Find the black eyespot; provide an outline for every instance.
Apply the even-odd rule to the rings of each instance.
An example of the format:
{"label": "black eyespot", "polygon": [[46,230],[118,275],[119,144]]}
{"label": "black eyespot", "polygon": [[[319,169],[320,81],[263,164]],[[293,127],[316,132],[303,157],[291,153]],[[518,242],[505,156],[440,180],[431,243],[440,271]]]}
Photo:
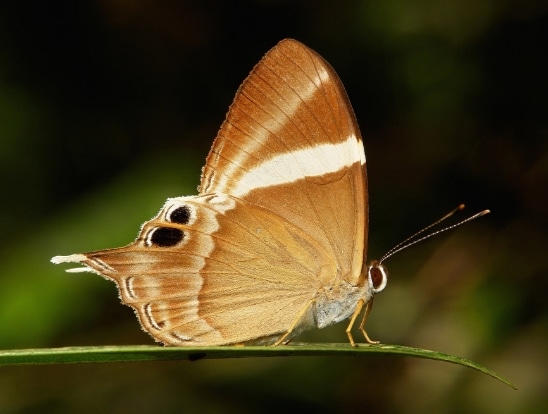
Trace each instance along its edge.
{"label": "black eyespot", "polygon": [[184,237],[184,232],[179,229],[167,227],[159,227],[152,231],[151,235],[149,237],[150,243],[160,247],[170,247],[175,245],[182,241]]}
{"label": "black eyespot", "polygon": [[169,220],[174,223],[181,224],[188,224],[190,220],[191,216],[191,212],[190,207],[185,205],[177,208],[170,213],[170,215]]}

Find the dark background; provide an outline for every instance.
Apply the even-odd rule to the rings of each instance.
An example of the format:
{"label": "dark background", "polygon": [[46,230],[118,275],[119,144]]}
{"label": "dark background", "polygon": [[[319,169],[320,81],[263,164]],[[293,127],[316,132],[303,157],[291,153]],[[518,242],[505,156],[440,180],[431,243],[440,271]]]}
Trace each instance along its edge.
{"label": "dark background", "polygon": [[[162,363],[0,368],[0,413],[278,412],[283,411],[346,412],[543,413],[547,411],[548,323],[546,302],[548,237],[547,6],[545,1],[394,0],[350,1],[99,1],[69,2],[3,2],[0,6],[0,187],[2,194],[0,253],[0,347],[4,349],[107,344],[152,344],[152,340],[141,331],[130,309],[119,304],[114,285],[92,274],[67,274],[49,263],[50,256],[124,245],[133,240],[142,222],[155,215],[167,197],[194,194],[203,160],[240,82],[266,51],[284,37],[295,37],[320,53],[336,68],[348,91],[364,136],[370,185],[370,257],[378,257],[402,239],[464,201],[469,214],[488,207],[493,214],[399,254],[387,261],[392,275],[387,289],[377,297],[368,325],[370,335],[384,342],[427,348],[471,358],[517,383],[517,392],[477,372],[453,365],[396,357],[332,358],[284,358]],[[344,324],[303,336],[298,340],[345,342]]]}

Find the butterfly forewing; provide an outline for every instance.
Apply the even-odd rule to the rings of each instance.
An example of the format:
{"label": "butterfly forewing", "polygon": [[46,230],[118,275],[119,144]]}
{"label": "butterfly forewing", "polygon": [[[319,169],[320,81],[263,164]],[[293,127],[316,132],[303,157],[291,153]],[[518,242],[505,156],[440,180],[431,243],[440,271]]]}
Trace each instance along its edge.
{"label": "butterfly forewing", "polygon": [[340,276],[355,284],[360,274],[366,243],[367,213],[365,159],[360,133],[350,104],[342,83],[332,68],[322,57],[299,42],[288,39],[281,42],[260,61],[240,88],[210,152],[204,170],[200,192],[219,192],[233,195],[251,203],[268,209],[313,235],[321,242],[341,269]]}

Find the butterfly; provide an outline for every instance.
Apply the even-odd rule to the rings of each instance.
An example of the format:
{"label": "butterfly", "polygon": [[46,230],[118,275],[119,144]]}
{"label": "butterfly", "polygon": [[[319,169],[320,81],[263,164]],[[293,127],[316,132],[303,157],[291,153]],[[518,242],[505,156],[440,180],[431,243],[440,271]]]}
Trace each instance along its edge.
{"label": "butterfly", "polygon": [[358,316],[364,314],[360,328],[367,342],[372,342],[363,327],[374,296],[386,287],[388,275],[386,268],[377,261],[366,266],[368,222],[368,198],[364,148],[354,113],[342,83],[332,67],[317,53],[296,40],[285,39],[272,48],[254,68],[240,87],[207,157],[197,195],[169,198],[156,217],[143,224],[137,240],[125,247],[54,257],[52,263],[74,262],[84,266],[69,271],[91,271],[115,282],[122,302],[134,309],[143,329],[160,343],[176,346],[205,346],[235,344],[285,344],[304,330],[324,327],[351,318],[346,333],[351,344],[355,345],[351,330]]}

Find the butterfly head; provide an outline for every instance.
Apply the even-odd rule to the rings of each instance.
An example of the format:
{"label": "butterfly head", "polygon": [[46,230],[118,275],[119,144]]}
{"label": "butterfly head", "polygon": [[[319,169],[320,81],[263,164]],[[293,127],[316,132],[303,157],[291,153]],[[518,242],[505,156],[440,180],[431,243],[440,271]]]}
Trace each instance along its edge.
{"label": "butterfly head", "polygon": [[370,288],[372,293],[375,294],[381,292],[386,287],[388,280],[388,270],[380,261],[374,260],[369,265],[367,268],[367,276]]}

